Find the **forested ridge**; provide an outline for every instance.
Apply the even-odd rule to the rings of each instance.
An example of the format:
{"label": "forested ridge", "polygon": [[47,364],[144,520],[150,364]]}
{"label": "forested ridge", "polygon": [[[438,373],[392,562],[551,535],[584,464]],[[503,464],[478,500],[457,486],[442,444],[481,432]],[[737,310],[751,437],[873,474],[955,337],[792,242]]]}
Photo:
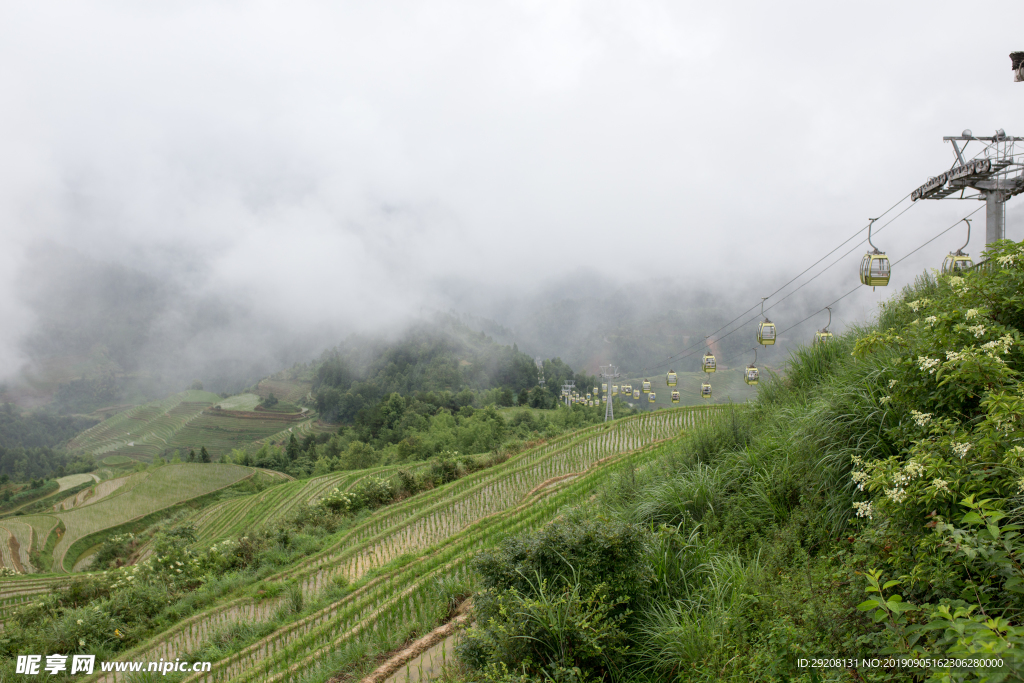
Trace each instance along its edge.
{"label": "forested ridge", "polygon": [[324,420],[354,423],[362,410],[375,406],[387,395],[397,393],[407,396],[430,394],[424,401],[453,410],[475,404],[516,405],[527,391],[522,403],[545,408],[554,407],[554,397],[565,380],[574,380],[579,387],[593,387],[596,378],[573,370],[557,358],[544,361],[543,371],[546,385],[559,388],[554,392],[534,392],[532,400],[528,392],[538,385],[538,369],[533,359],[513,345],[501,345],[482,332],[476,333],[453,316],[437,315],[433,321],[415,325],[395,341],[354,337],[324,354],[313,378],[313,391],[317,408]]}

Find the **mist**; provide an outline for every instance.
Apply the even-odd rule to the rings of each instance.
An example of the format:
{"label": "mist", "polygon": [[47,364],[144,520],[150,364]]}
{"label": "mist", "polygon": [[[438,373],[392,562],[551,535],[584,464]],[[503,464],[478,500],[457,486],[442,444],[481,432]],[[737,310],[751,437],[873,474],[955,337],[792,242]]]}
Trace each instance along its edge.
{"label": "mist", "polygon": [[[0,143],[0,380],[32,384],[102,371],[143,373],[175,386],[197,377],[216,390],[236,390],[269,372],[311,358],[352,332],[394,335],[431,312],[455,310],[538,355],[564,355],[579,363],[618,362],[592,342],[596,330],[627,328],[666,311],[714,311],[707,324],[729,321],[780,287],[954,160],[942,135],[1016,129],[1024,87],[1013,83],[1007,56],[1019,44],[1020,3],[989,2],[984,39],[964,34],[961,3],[865,3],[850,6],[798,3],[353,3],[173,3],[138,5],[114,2],[38,3],[0,8]],[[769,314],[783,330],[854,288],[862,235],[775,297],[779,299],[836,260],[832,267]],[[879,233],[876,241],[895,261],[980,206],[977,202],[919,202]],[[879,302],[964,242],[958,228],[899,263],[889,288],[862,288],[834,307],[833,331],[870,318]],[[1024,212],[1013,199],[1007,207],[1007,237],[1024,238]],[[795,343],[826,323],[823,313],[791,331]],[[982,210],[967,251],[979,256],[985,242]],[[679,351],[719,326],[680,331]],[[752,344],[752,330],[737,332],[736,352]]]}

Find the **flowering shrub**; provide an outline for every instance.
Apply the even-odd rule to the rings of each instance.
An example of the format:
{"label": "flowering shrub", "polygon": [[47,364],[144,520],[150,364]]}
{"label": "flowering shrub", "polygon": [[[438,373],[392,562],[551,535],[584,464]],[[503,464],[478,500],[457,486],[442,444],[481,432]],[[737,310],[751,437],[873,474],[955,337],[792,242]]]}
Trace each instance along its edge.
{"label": "flowering shrub", "polygon": [[[919,618],[952,622],[974,623],[971,610],[1024,614],[1024,571],[1019,558],[1024,549],[1015,524],[1009,523],[1010,510],[1018,509],[1024,488],[1024,386],[1021,382],[1022,359],[1021,334],[1024,314],[1024,245],[1001,241],[988,250],[991,267],[919,284],[930,296],[890,305],[889,318],[900,316],[892,307],[903,305],[908,317],[926,312],[928,316],[863,337],[855,346],[854,355],[872,354],[884,347],[897,352],[883,379],[887,391],[878,395],[878,406],[895,419],[887,434],[900,447],[898,454],[881,457],[854,457],[851,478],[859,497],[854,512],[889,551],[891,568],[901,572],[906,589],[925,597],[941,586],[974,603],[958,611],[924,603]],[[1019,632],[995,627],[977,636],[1008,638]],[[909,629],[918,617],[910,616],[907,622]]]}

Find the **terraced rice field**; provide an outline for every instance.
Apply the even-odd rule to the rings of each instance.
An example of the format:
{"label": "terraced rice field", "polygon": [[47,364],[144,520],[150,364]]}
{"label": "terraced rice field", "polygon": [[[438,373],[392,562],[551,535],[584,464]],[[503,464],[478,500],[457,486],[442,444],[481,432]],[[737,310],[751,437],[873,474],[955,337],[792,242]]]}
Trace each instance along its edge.
{"label": "terraced rice field", "polygon": [[93,486],[65,499],[54,506],[54,512],[81,507],[95,503],[117,491],[126,492],[147,477],[149,473],[141,472],[100,482]]}
{"label": "terraced rice field", "polygon": [[58,492],[67,490],[90,481],[98,481],[98,477],[91,474],[75,474],[59,478],[56,480],[59,487]]}
{"label": "terraced rice field", "polygon": [[262,399],[258,394],[247,393],[229,397],[220,401],[217,405],[224,410],[243,411],[253,411]]}
{"label": "terraced rice field", "polygon": [[[402,555],[416,555],[416,559],[395,570],[381,574],[341,600],[288,625],[238,653],[214,664],[213,671],[185,679],[195,681],[292,681],[377,624],[411,619],[426,607],[435,577],[467,571],[467,562],[480,548],[491,547],[505,537],[547,523],[563,505],[581,501],[599,482],[620,467],[624,453],[650,450],[657,442],[672,438],[712,413],[714,406],[658,412],[592,427],[516,455],[507,462],[379,511],[320,553],[267,581],[295,581],[307,599],[313,598],[338,577],[354,583]],[[241,621],[252,624],[267,621],[281,606],[284,598],[257,600],[241,598],[200,613],[118,659],[171,659],[196,650],[218,631]],[[114,681],[116,673],[95,680]]]}
{"label": "terraced rice field", "polygon": [[32,569],[29,559],[29,553],[33,540],[33,530],[30,525],[15,519],[0,520],[0,555],[3,561],[3,566],[14,569],[22,573],[30,573]]}
{"label": "terraced rice field", "polygon": [[367,477],[394,478],[400,468],[412,472],[428,467],[427,463],[416,465],[396,466],[349,472],[341,472],[305,480],[289,482],[275,486],[263,492],[222,502],[200,511],[189,520],[197,525],[198,533],[196,547],[203,549],[223,539],[236,538],[250,530],[256,530],[271,525],[285,518],[301,505],[311,503],[336,487],[346,490],[352,489],[358,482]]}
{"label": "terraced rice field", "polygon": [[214,459],[235,448],[239,448],[283,433],[287,435],[290,430],[299,430],[294,433],[303,433],[299,427],[301,418],[297,418],[293,415],[276,413],[247,413],[243,416],[225,411],[226,415],[215,412],[204,412],[193,419],[175,435],[168,445],[184,451],[192,447],[198,451],[201,446],[205,446]]}
{"label": "terraced rice field", "polygon": [[256,393],[262,398],[266,398],[272,393],[280,400],[295,403],[300,401],[305,398],[312,388],[311,381],[275,379],[271,378],[262,380],[257,387]]}
{"label": "terraced rice field", "polygon": [[80,434],[68,444],[68,449],[85,451],[95,455],[122,456],[134,459],[149,461],[168,448],[173,437],[207,408],[220,399],[216,394],[200,391],[186,391],[157,402],[145,404],[117,414]]}
{"label": "terraced rice field", "polygon": [[70,571],[71,567],[65,561],[67,551],[76,541],[89,535],[147,515],[178,503],[223,488],[252,475],[253,469],[235,465],[214,464],[176,464],[163,466],[155,470],[130,476],[118,490],[96,502],[42,516],[31,515],[20,518],[28,525],[43,527],[48,524],[51,529],[58,519],[63,522],[66,531],[53,550],[54,570],[59,571]]}

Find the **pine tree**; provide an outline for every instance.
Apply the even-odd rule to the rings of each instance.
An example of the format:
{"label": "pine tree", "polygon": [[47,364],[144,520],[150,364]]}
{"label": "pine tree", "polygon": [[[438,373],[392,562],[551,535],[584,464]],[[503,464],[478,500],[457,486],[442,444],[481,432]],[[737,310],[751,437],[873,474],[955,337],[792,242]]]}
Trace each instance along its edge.
{"label": "pine tree", "polygon": [[205,446],[201,446],[200,461],[203,463],[211,463],[211,458]]}
{"label": "pine tree", "polygon": [[192,463],[196,462],[196,455],[194,449],[190,449],[190,450],[189,454],[187,458],[187,462]]}
{"label": "pine tree", "polygon": [[300,451],[300,446],[293,432],[286,447],[286,451],[289,461],[294,461],[299,457]]}

